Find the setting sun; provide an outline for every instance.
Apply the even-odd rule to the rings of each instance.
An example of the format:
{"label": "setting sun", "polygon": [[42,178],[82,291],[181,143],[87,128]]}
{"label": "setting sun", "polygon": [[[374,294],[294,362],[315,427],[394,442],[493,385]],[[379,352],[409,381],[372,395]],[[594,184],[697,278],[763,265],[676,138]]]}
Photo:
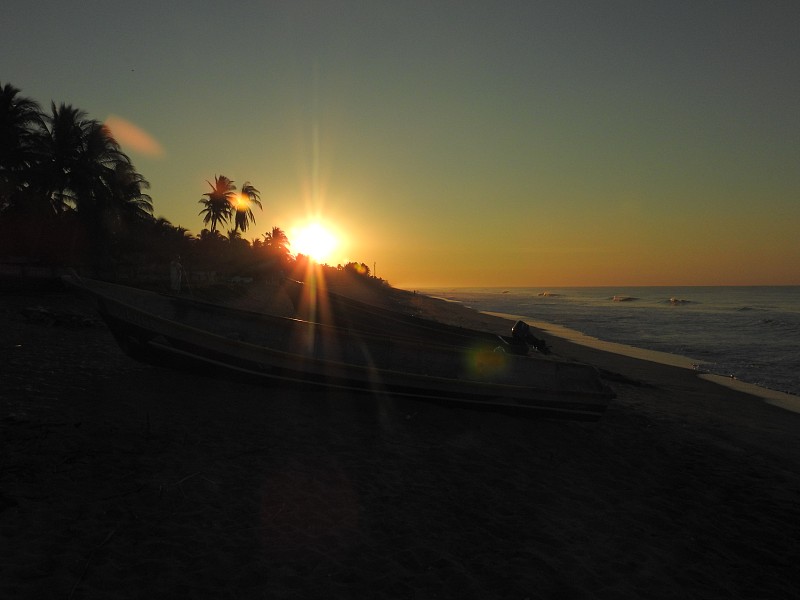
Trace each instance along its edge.
{"label": "setting sun", "polygon": [[338,243],[336,236],[327,228],[318,222],[312,222],[296,229],[291,237],[291,247],[296,253],[306,255],[319,263],[323,263],[329,260]]}

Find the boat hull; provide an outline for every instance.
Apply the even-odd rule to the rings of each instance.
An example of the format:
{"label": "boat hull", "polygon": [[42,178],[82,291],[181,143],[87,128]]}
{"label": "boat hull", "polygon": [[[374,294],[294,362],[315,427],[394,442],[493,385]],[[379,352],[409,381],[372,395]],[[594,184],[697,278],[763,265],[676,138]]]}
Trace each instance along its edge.
{"label": "boat hull", "polygon": [[95,298],[99,311],[121,348],[134,359],[158,365],[187,369],[259,383],[275,383],[360,391],[379,397],[401,397],[484,410],[528,415],[596,421],[603,413],[614,394],[600,382],[596,370],[584,364],[509,355],[490,336],[468,348],[442,346],[439,340],[431,343],[351,332],[322,324],[253,313],[97,282],[73,282]]}

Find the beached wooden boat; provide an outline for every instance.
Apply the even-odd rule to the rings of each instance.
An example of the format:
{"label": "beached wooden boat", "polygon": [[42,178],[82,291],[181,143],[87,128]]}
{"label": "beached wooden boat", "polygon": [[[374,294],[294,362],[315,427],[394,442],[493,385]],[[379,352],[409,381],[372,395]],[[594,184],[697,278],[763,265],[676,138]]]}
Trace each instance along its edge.
{"label": "beached wooden boat", "polygon": [[219,374],[257,382],[274,382],[362,391],[378,396],[404,397],[465,407],[582,420],[595,420],[601,416],[613,395],[591,366],[536,355],[522,356],[506,351],[507,341],[494,335],[468,344],[451,345],[439,338],[422,343],[422,339],[355,331],[313,322],[233,309],[213,304],[73,276],[67,281],[95,299],[99,313],[124,351],[134,358],[162,366],[202,369],[205,374]]}
{"label": "beached wooden boat", "polygon": [[[391,331],[391,335],[430,341],[435,340],[454,346],[473,346],[478,340],[496,344],[497,336],[492,333],[433,321],[416,316],[362,302],[327,290],[319,291],[315,286],[286,278],[281,286],[300,315],[313,315],[315,321],[359,331],[384,335]],[[518,321],[504,340],[507,345],[507,350],[519,354],[527,354],[532,349],[543,354],[549,354],[550,350],[545,341],[535,337],[524,322]],[[316,298],[317,294],[322,294],[324,298]]]}

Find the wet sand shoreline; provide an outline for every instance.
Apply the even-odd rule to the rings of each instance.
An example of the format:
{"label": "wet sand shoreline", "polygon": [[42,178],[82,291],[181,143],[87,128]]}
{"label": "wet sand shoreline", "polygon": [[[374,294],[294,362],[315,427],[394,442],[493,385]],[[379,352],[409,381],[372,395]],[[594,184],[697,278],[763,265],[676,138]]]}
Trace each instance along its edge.
{"label": "wet sand shoreline", "polygon": [[[796,442],[800,416],[700,378],[694,372],[602,352],[550,337],[555,352],[599,367],[618,396],[598,424],[522,419],[403,401],[377,401],[365,395],[257,387],[141,365],[124,356],[89,306],[73,294],[1,292],[0,341],[5,358],[0,363],[0,596],[18,598],[260,597],[487,598],[791,598],[800,588],[800,451]],[[458,324],[505,331],[508,321],[407,292],[356,290],[358,297]],[[24,316],[25,307],[41,306],[85,316],[87,320],[59,324]]]}

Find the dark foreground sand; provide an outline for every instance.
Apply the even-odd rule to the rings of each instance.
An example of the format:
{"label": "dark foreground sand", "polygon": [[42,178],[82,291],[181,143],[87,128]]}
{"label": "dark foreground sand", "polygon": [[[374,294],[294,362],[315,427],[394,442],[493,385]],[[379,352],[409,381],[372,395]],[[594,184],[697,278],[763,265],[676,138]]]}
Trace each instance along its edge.
{"label": "dark foreground sand", "polygon": [[[123,355],[84,301],[67,293],[0,293],[0,598],[792,598],[800,592],[800,416],[696,377],[693,372],[608,354],[551,339],[555,351],[604,368],[617,395],[601,422],[591,424],[515,418],[349,394],[260,388],[137,364]],[[509,323],[439,301],[398,293],[376,299],[451,321],[507,330]],[[88,317],[57,322],[22,309],[40,305]]]}

